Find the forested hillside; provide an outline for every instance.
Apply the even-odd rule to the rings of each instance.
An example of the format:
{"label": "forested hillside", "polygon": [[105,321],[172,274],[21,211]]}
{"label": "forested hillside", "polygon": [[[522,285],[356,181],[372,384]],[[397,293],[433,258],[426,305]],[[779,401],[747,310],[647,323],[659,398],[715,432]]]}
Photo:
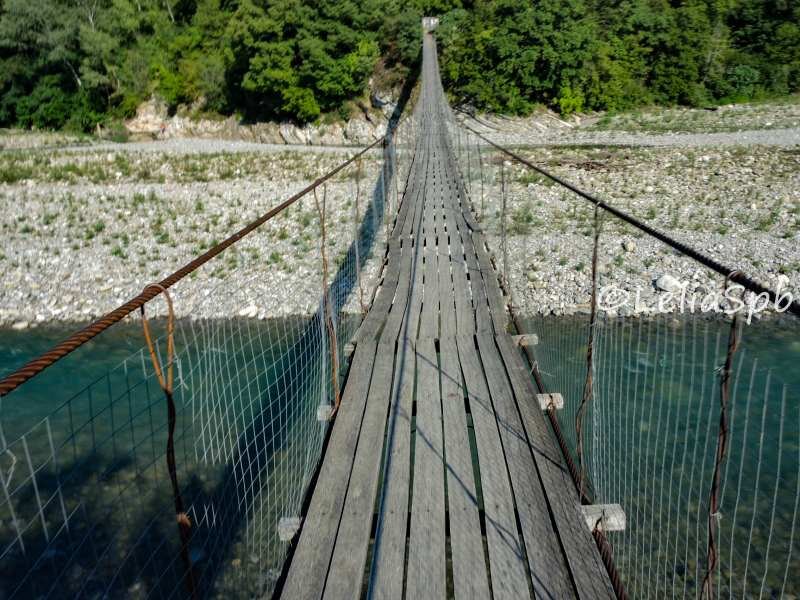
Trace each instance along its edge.
{"label": "forested hillside", "polygon": [[800,3],[796,0],[621,0],[457,1],[341,0],[0,0],[0,126],[89,130],[99,123],[130,116],[138,104],[156,94],[173,109],[183,104],[196,113],[238,114],[249,120],[288,119],[303,122],[324,118],[346,118],[369,85],[388,88],[398,85],[417,64],[421,15],[441,15],[442,73],[453,99],[483,109],[524,115],[540,103],[565,113],[593,109],[617,110],[650,103],[702,105],[722,101],[739,101],[794,92],[800,85]]}
{"label": "forested hillside", "polygon": [[446,88],[458,98],[485,109],[524,114],[539,102],[566,113],[588,109],[619,110],[647,104],[681,104],[697,106],[721,102],[738,102],[794,92],[800,88],[800,0],[537,0],[533,2],[497,0],[475,3],[474,8],[450,11],[439,34],[444,41],[443,76]]}

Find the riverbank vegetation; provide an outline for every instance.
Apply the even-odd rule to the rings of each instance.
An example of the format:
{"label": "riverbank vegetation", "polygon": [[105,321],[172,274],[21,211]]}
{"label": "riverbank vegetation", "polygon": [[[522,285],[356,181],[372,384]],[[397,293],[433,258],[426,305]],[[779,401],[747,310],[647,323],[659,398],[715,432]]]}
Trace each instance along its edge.
{"label": "riverbank vegetation", "polygon": [[247,120],[292,120],[298,122],[345,118],[364,107],[368,91],[396,89],[419,61],[420,17],[425,14],[441,15],[442,78],[454,102],[493,112],[527,114],[541,104],[565,113],[593,110],[617,111],[650,104],[699,106],[780,96],[800,89],[800,4],[786,0],[614,0],[543,0],[532,4],[510,0],[411,0],[94,0],[4,0],[0,5],[0,127],[89,130],[99,124],[131,116],[140,103],[157,94],[175,111],[180,105],[195,115],[236,114]]}

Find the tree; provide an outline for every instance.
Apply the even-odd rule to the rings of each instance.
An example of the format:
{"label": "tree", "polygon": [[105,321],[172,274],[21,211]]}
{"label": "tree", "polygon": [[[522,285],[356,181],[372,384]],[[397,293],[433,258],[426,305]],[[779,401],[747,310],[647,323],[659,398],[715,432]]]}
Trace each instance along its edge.
{"label": "tree", "polygon": [[544,0],[524,3],[516,0],[108,0],[2,0],[0,7],[0,125],[91,128],[98,120],[129,116],[141,102],[156,94],[174,110],[183,105],[229,114],[235,111],[250,119],[290,119],[308,123],[327,113],[345,115],[370,84],[395,88],[420,61],[421,15],[437,15],[442,19],[438,32],[443,80],[454,101],[493,111],[524,114],[543,104],[563,113],[596,109],[621,110],[650,103],[702,105],[717,102],[745,100],[798,91],[800,81],[800,2],[789,0]]}

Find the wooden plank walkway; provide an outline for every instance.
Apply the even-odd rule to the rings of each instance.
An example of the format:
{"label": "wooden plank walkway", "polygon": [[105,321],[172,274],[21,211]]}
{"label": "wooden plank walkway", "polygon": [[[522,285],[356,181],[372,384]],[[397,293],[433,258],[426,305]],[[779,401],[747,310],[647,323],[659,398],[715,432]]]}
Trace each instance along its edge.
{"label": "wooden plank walkway", "polygon": [[422,94],[414,113],[421,130],[408,180],[388,245],[388,260],[379,292],[359,331],[350,372],[319,475],[282,590],[283,599],[422,598],[434,599],[613,598],[610,582],[580,510],[578,496],[538,404],[522,354],[507,332],[505,301],[453,157],[445,125],[450,118],[440,82],[435,44],[429,33],[424,36]]}

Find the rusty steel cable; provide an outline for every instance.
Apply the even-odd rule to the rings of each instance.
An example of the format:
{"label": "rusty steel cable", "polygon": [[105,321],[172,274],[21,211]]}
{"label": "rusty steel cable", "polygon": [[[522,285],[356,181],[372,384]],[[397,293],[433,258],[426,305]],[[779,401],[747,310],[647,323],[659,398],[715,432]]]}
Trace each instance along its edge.
{"label": "rusty steel cable", "polygon": [[592,535],[598,548],[602,561],[608,572],[615,594],[619,600],[628,600],[628,595],[620,574],[616,567],[613,557],[613,552],[612,547],[602,529],[596,526],[592,531]]}
{"label": "rusty steel cable", "polygon": [[598,251],[600,232],[599,208],[595,205],[594,216],[594,229],[592,257],[590,311],[589,331],[586,357],[587,367],[586,376],[582,398],[575,419],[576,443],[576,452],[578,460],[579,480],[579,493],[584,496],[584,481],[586,477],[586,469],[584,459],[583,421],[587,407],[593,396],[593,353],[595,336],[597,309],[597,281]]}
{"label": "rusty steel cable", "polygon": [[141,293],[124,304],[109,312],[39,356],[0,380],[0,397],[7,395],[29,380],[150,301],[160,294],[160,290],[169,288],[280,213],[295,202],[333,177],[366,153],[385,141],[385,135],[367,146],[333,169],[244,227],[159,282],[157,286],[149,286]]}
{"label": "rusty steel cable", "polygon": [[173,392],[173,379],[175,347],[174,340],[175,318],[173,303],[168,290],[159,284],[153,284],[144,289],[154,288],[164,296],[168,308],[167,329],[166,374],[160,363],[145,312],[145,305],[140,307],[144,336],[156,377],[166,399],[168,423],[166,454],[167,468],[172,487],[174,506],[180,541],[180,555],[184,566],[187,591],[193,600],[197,598],[197,589],[189,549],[192,525],[186,510],[178,481],[174,444],[174,436],[177,418]]}
{"label": "rusty steel cable", "polygon": [[[719,516],[721,471],[726,460],[728,439],[728,408],[730,400],[730,389],[734,355],[738,349],[740,340],[738,312],[733,314],[729,333],[727,350],[725,362],[720,371],[720,413],[714,467],[709,497],[708,516],[708,532],[706,570],[701,588],[701,597],[711,599],[713,596],[713,575],[718,563],[718,556],[716,538]],[[724,285],[727,289],[730,277],[726,277]]]}
{"label": "rusty steel cable", "polygon": [[[577,492],[581,504],[588,505],[593,503],[591,488],[591,482],[584,476],[583,469],[576,465],[566,439],[559,423],[555,406],[551,403],[545,412],[547,416],[570,475]],[[608,540],[601,530],[595,527],[591,533],[600,554],[616,596],[620,600],[628,600],[628,595],[623,581],[614,561],[612,548]],[[531,348],[524,346],[524,353],[531,367],[531,372],[539,392],[545,394],[547,390],[538,368],[538,363]],[[596,286],[597,258],[599,241],[599,215],[596,209],[595,214],[595,242],[593,252],[593,291]],[[525,331],[513,305],[509,303],[508,308],[511,320],[517,332]],[[593,307],[596,311],[596,298],[593,292]],[[594,324],[594,314],[590,320]],[[588,369],[591,370],[591,362]]]}
{"label": "rusty steel cable", "polygon": [[[723,265],[714,259],[650,226],[629,214],[607,203],[594,195],[579,188],[567,181],[538,166],[514,152],[496,143],[467,125],[461,124],[467,129],[491,146],[522,164],[564,187],[598,207],[631,225],[717,273],[742,286],[747,290],[758,295],[766,294],[771,304],[778,305],[781,299],[774,290],[766,287],[740,271]],[[786,305],[786,311],[800,317],[800,301],[793,300]]]}
{"label": "rusty steel cable", "polygon": [[321,254],[323,308],[324,318],[329,339],[329,344],[331,356],[331,378],[334,395],[333,415],[340,407],[340,393],[338,377],[339,366],[338,361],[338,345],[335,327],[333,321],[330,299],[328,292],[328,270],[326,228],[327,186],[323,186],[323,198],[321,204],[315,188],[313,195],[320,222],[320,232],[321,238],[320,242]]}

